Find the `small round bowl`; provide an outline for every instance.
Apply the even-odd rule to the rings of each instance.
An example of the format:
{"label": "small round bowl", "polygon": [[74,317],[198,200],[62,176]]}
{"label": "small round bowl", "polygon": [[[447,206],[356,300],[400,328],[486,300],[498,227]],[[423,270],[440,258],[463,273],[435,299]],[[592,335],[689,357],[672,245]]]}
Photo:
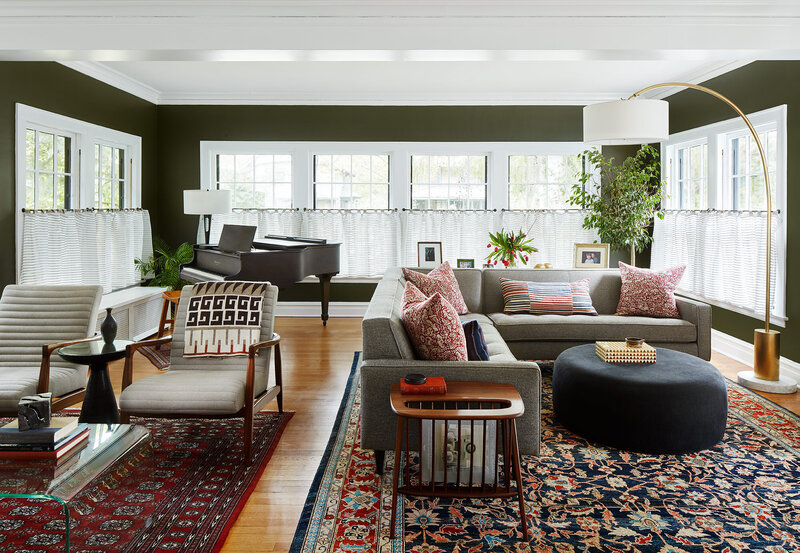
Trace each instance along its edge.
{"label": "small round bowl", "polygon": [[644,342],[644,338],[634,337],[626,337],[625,340],[627,346],[630,347],[641,347]]}

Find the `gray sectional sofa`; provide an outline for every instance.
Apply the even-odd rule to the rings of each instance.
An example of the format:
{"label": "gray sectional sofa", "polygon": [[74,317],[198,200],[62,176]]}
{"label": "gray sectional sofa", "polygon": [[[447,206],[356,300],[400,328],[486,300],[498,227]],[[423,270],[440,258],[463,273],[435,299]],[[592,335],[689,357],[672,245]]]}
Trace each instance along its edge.
{"label": "gray sectional sofa", "polygon": [[[490,361],[450,362],[417,360],[401,319],[401,305],[405,281],[399,268],[391,268],[385,274],[373,295],[362,323],[363,344],[362,383],[362,447],[378,451],[393,450],[396,421],[389,404],[389,387],[408,373],[417,372],[456,381],[489,381],[513,384],[519,390],[526,408],[525,415],[517,422],[520,450],[524,454],[539,454],[541,374],[535,360],[555,359],[561,352],[571,347],[600,340],[620,340],[628,336],[640,336],[653,346],[681,351],[708,360],[710,356],[711,309],[707,304],[678,298],[679,319],[615,315],[621,288],[620,272],[615,269],[453,269],[470,313],[461,316],[462,320],[478,320],[486,338]],[[598,315],[552,315],[504,314],[499,277],[530,281],[571,282],[588,277],[591,298]]]}

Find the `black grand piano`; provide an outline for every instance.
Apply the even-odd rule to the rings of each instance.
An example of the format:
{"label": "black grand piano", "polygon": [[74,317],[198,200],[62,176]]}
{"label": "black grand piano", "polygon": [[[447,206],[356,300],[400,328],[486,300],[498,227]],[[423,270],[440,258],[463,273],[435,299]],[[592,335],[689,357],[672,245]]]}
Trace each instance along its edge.
{"label": "black grand piano", "polygon": [[194,245],[194,261],[181,266],[180,276],[191,283],[218,280],[267,281],[283,289],[301,281],[308,276],[313,275],[319,278],[321,289],[321,316],[324,326],[327,322],[331,278],[340,271],[340,244],[318,239],[271,235],[258,239],[253,239],[257,227],[237,225],[224,225],[218,245]]}

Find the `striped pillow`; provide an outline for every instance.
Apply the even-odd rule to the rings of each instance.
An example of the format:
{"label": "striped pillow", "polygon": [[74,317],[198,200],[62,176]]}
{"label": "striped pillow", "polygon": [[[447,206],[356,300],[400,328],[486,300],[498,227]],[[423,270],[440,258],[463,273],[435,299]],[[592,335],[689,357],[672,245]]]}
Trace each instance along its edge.
{"label": "striped pillow", "polygon": [[540,282],[516,281],[500,277],[500,283],[503,295],[505,313],[556,314],[568,315],[575,314],[598,315],[592,304],[588,286],[590,279],[583,279],[573,283],[561,282]]}
{"label": "striped pillow", "polygon": [[473,361],[489,361],[489,354],[484,334],[477,320],[470,321],[462,321],[462,326],[464,331],[466,342],[468,360]]}

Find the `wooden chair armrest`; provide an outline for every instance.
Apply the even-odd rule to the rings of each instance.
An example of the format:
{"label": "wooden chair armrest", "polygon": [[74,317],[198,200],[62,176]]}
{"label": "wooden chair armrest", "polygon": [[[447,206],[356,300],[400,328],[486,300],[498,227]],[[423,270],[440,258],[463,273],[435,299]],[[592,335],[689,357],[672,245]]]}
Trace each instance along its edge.
{"label": "wooden chair armrest", "polygon": [[277,333],[273,333],[272,338],[270,340],[254,344],[249,347],[249,357],[254,358],[258,351],[265,348],[274,346],[280,342],[280,337]]}
{"label": "wooden chair armrest", "polygon": [[45,393],[49,391],[50,361],[53,352],[59,348],[78,343],[97,340],[103,337],[99,334],[90,337],[74,340],[67,341],[44,345],[42,347],[42,359],[37,387],[37,393]]}
{"label": "wooden chair armrest", "polygon": [[140,347],[147,346],[156,346],[165,344],[171,342],[173,337],[171,335],[160,338],[135,342],[126,346],[125,360],[124,365],[122,383],[122,390],[124,390],[132,383],[133,375],[133,357],[135,353]]}

